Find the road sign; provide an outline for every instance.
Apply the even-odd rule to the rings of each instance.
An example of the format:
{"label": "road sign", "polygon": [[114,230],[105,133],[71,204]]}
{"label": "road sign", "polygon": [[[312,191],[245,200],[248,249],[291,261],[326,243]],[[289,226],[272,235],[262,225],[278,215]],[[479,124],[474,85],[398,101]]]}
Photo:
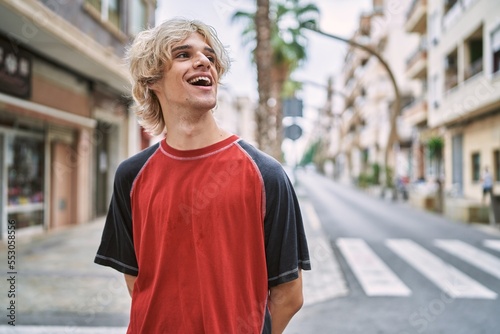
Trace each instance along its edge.
{"label": "road sign", "polygon": [[283,116],[286,117],[302,117],[303,113],[303,104],[302,100],[295,98],[288,98],[283,101]]}
{"label": "road sign", "polygon": [[300,126],[296,124],[292,124],[289,126],[285,127],[284,132],[285,130],[285,137],[295,141],[296,140],[301,137],[302,133],[302,130]]}

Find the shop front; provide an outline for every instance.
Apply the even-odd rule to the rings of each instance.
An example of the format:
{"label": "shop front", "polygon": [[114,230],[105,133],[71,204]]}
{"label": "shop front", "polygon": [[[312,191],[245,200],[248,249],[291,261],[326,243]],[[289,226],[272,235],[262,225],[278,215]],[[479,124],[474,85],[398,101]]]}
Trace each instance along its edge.
{"label": "shop front", "polygon": [[92,216],[89,202],[91,197],[91,169],[93,148],[89,139],[97,122],[90,117],[90,110],[87,83],[51,63],[33,56],[26,52],[15,52],[10,45],[1,44],[0,48],[7,59],[11,59],[10,69],[5,62],[0,64],[0,216],[0,239],[5,239],[7,224],[15,220],[16,234],[20,236],[88,221]]}
{"label": "shop front", "polygon": [[2,198],[2,207],[5,208],[4,221],[8,221],[15,220],[17,229],[26,228],[43,228],[45,199],[44,193],[45,187],[45,179],[44,175],[45,165],[44,135],[36,133],[13,129],[4,128],[0,128],[0,143],[2,147],[3,156],[2,158],[4,167],[0,174],[5,189]]}

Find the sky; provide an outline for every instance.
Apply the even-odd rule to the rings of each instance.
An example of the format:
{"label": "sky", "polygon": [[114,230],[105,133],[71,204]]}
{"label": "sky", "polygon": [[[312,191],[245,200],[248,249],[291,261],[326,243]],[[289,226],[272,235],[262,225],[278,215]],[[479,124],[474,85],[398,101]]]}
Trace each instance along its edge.
{"label": "sky", "polygon": [[[230,71],[221,82],[234,94],[238,96],[248,96],[256,100],[258,99],[255,67],[251,63],[250,47],[242,44],[241,37],[242,25],[238,23],[231,23],[231,15],[238,10],[251,11],[255,6],[255,0],[158,0],[156,19],[157,24],[172,17],[182,17],[190,19],[198,19],[214,27],[218,34],[219,38],[228,49],[233,60]],[[345,44],[311,32],[307,32],[308,41],[308,59],[299,70],[293,74],[292,78],[299,81],[312,82],[325,85],[329,77],[340,73],[346,50]],[[320,8],[320,30],[343,37],[351,37],[358,25],[360,13],[372,9],[372,0],[309,0]],[[326,98],[326,91],[311,84],[306,84],[298,96],[304,100],[304,120],[314,118],[317,110],[323,105]],[[312,126],[313,122],[304,122],[303,127],[306,132],[308,126]]]}
{"label": "sky", "polygon": [[[223,81],[230,90],[238,95],[247,95],[253,97],[257,97],[255,68],[250,61],[250,48],[242,44],[241,38],[242,24],[231,24],[231,15],[237,10],[249,10],[254,8],[254,0],[158,0],[158,6],[156,18],[156,22],[159,23],[167,19],[178,16],[193,19],[198,19],[214,27],[224,45],[228,47],[233,63],[230,71]],[[304,66],[294,74],[294,78],[325,84],[329,75],[339,73],[345,54],[345,45],[341,43],[316,34],[308,31],[309,47],[308,59]],[[358,24],[359,15],[363,11],[368,11],[371,7],[371,0],[310,0],[319,7],[321,12],[320,21],[320,27],[323,31],[345,37],[351,36]],[[319,88],[311,87],[306,87],[307,92],[311,93]]]}

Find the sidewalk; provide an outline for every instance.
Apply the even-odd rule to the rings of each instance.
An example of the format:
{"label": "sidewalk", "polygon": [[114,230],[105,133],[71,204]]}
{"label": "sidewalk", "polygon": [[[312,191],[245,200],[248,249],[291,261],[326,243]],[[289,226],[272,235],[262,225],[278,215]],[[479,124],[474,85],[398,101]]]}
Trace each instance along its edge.
{"label": "sidewalk", "polygon": [[[93,264],[93,260],[101,237],[104,219],[102,218],[89,223],[59,231],[55,231],[28,239],[19,238],[16,242],[16,328],[8,325],[9,318],[4,315],[0,325],[0,333],[94,333],[125,333],[129,318],[130,298],[122,275],[114,270]],[[307,233],[313,270],[304,272],[303,276],[305,307],[346,294],[347,290],[343,277],[331,248],[312,205],[298,190]],[[0,306],[7,315],[6,309],[12,299],[7,297],[8,285],[7,250],[5,245],[0,245],[1,268],[0,299]],[[292,320],[286,332],[290,334],[307,333],[300,326],[300,321]]]}
{"label": "sidewalk", "polygon": [[[25,324],[34,325],[89,326],[126,326],[128,322],[128,312],[130,305],[130,299],[122,274],[94,264],[93,260],[100,240],[104,219],[99,219],[86,224],[38,236],[29,240],[20,238],[16,241],[16,294],[15,298],[16,310],[16,326]],[[1,284],[0,303],[3,310],[12,302],[7,295],[7,249],[3,244],[0,250],[1,263],[3,263]],[[6,325],[9,319],[4,316],[0,325]]]}

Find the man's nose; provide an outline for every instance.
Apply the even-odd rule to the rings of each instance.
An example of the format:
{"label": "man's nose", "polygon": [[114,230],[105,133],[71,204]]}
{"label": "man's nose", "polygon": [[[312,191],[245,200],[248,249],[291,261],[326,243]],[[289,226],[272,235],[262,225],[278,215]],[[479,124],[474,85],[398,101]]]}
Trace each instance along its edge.
{"label": "man's nose", "polygon": [[201,66],[209,68],[211,63],[210,61],[206,55],[202,53],[199,53],[194,63],[194,67],[199,67]]}

